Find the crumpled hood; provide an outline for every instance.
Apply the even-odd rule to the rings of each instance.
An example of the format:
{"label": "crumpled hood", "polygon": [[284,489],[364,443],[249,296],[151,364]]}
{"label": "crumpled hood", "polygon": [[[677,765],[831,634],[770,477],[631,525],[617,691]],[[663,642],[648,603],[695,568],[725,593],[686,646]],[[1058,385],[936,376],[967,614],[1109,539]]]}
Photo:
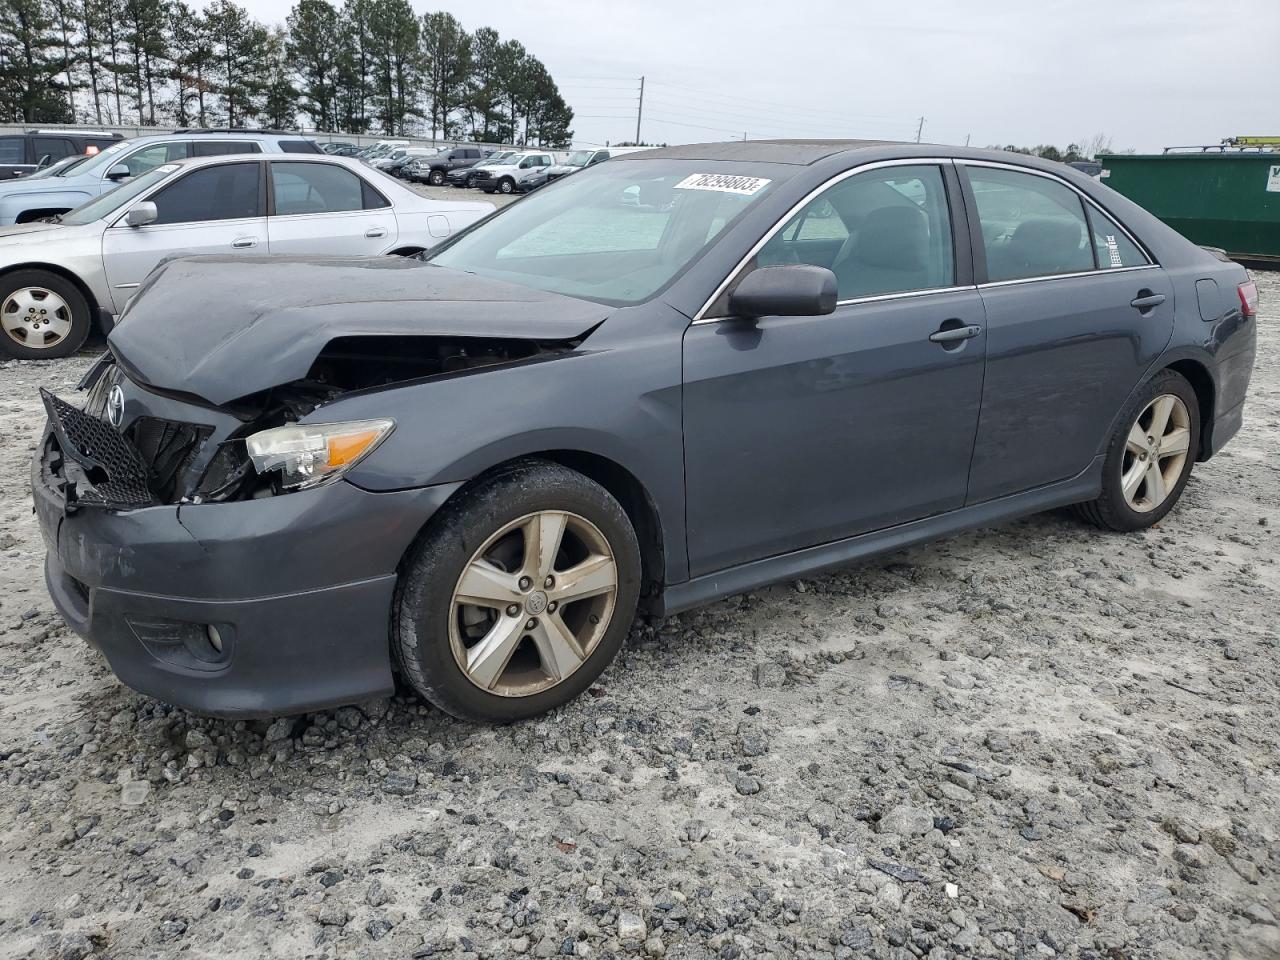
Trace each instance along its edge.
{"label": "crumpled hood", "polygon": [[328,259],[280,257],[248,258],[217,256],[174,259],[158,266],[139,290],[109,336],[109,346],[131,376],[145,385],[191,394],[217,405],[305,377],[318,354],[332,339],[348,336],[447,336],[569,340],[582,336],[607,317],[609,307],[397,257]]}

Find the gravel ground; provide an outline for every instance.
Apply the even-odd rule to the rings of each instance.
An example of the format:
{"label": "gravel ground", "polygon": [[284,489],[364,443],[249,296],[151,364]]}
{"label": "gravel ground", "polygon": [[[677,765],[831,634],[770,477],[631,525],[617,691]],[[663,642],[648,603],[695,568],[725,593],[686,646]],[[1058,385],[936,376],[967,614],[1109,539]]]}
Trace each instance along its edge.
{"label": "gravel ground", "polygon": [[407,697],[273,722],[213,722],[131,693],[56,617],[41,585],[41,544],[29,506],[27,464],[42,418],[35,391],[41,384],[66,395],[92,358],[0,366],[0,958],[291,957],[641,956],[682,958],[941,957],[1247,958],[1280,956],[1280,685],[1276,543],[1280,498],[1275,456],[1280,414],[1280,274],[1262,274],[1261,351],[1244,432],[1216,460],[1198,467],[1179,508],[1157,529],[1133,536],[1100,535],[1058,512],[906,551],[828,576],[775,587],[635,629],[628,648],[587,697],[540,721],[493,729],[456,722]]}

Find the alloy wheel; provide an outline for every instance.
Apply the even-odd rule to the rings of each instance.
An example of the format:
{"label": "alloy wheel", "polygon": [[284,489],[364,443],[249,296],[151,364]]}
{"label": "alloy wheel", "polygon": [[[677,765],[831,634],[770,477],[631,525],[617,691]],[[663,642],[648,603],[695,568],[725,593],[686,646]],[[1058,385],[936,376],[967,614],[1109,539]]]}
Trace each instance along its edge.
{"label": "alloy wheel", "polygon": [[488,693],[511,697],[529,696],[556,686],[582,666],[605,635],[614,612],[619,578],[614,552],[600,530],[580,515],[562,511],[541,511],[513,520],[488,539],[475,553],[460,575],[450,602],[449,639],[455,662],[470,682]]}
{"label": "alloy wheel", "polygon": [[73,318],[70,307],[60,295],[46,288],[33,286],[14,290],[0,305],[0,329],[16,344],[33,349],[47,349],[57,346],[72,332]]}
{"label": "alloy wheel", "polygon": [[1171,394],[1164,394],[1154,398],[1142,411],[1128,433],[1121,469],[1121,489],[1128,507],[1139,513],[1151,512],[1167,500],[1179,481],[1190,453],[1190,413],[1183,399]]}

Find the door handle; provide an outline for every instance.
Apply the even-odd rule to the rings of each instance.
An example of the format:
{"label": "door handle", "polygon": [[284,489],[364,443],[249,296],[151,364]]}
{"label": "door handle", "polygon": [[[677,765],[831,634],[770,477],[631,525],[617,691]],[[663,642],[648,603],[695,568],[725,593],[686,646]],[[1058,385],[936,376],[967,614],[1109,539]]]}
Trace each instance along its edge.
{"label": "door handle", "polygon": [[365,231],[365,236],[369,238],[379,238],[387,236],[387,230],[382,227],[372,227]]}
{"label": "door handle", "polygon": [[234,240],[231,245],[234,248],[249,248],[254,247],[258,244],[258,239],[254,237],[241,237]]}
{"label": "door handle", "polygon": [[1143,312],[1147,312],[1166,301],[1166,296],[1162,294],[1155,294],[1148,290],[1141,290],[1136,298],[1131,301],[1131,306]]}
{"label": "door handle", "polygon": [[942,344],[950,343],[970,339],[979,335],[983,329],[980,325],[973,324],[949,327],[945,326],[929,336],[931,342]]}

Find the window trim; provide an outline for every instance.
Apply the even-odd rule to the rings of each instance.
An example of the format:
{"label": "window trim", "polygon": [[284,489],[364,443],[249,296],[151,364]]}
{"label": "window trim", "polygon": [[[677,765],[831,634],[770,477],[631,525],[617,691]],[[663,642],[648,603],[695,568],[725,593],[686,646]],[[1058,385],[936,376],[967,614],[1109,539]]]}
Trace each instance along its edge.
{"label": "window trim", "polygon": [[[690,325],[718,323],[731,318],[723,316],[708,317],[707,313],[769,241],[812,201],[836,185],[856,175],[878,169],[900,166],[939,166],[947,199],[948,216],[951,221],[953,255],[957,258],[955,276],[962,276],[959,262],[960,246],[956,220],[957,209],[949,193],[946,168],[958,162],[953,158],[941,157],[920,157],[868,162],[840,172],[813,189],[790,208],[761,237],[718,286],[695,314]],[[955,292],[976,289],[974,284],[900,292],[837,301],[837,307],[855,304]],[[961,212],[966,213],[966,221],[970,220],[967,209]]]}
{"label": "window trim", "polygon": [[[966,205],[970,210],[970,223],[977,228],[974,250],[975,279],[978,289],[1051,280],[1113,274],[1155,268],[1161,266],[1148,247],[1137,238],[1121,220],[1113,215],[1086,193],[1064,178],[1050,172],[1006,162],[957,158],[953,161],[961,177]],[[994,281],[988,279],[985,242],[978,243],[982,238],[980,221],[970,179],[966,167],[979,167],[1001,169],[1043,178],[1064,186],[1076,194],[1081,201],[1092,248],[1092,226],[1089,220],[1090,206],[1115,225],[1134,245],[1147,260],[1146,264],[1129,267],[1103,269],[1098,264],[1096,250],[1091,251],[1095,265],[1092,270],[1067,273],[1050,274]]]}
{"label": "window trim", "polygon": [[[118,215],[109,223],[107,229],[114,228],[123,224],[129,210],[138,203],[150,201],[161,192],[189,176],[204,170],[237,164],[255,164],[259,167],[258,188],[258,196],[260,208],[266,211],[263,176],[263,161],[259,159],[242,159],[199,164],[180,170],[173,176],[157,184],[146,193],[137,197],[118,211]],[[208,224],[238,222],[250,220],[265,220],[266,216],[265,212],[253,217],[240,217],[215,220],[193,220],[170,223],[147,224],[148,228],[157,229],[188,226],[195,224]]]}

